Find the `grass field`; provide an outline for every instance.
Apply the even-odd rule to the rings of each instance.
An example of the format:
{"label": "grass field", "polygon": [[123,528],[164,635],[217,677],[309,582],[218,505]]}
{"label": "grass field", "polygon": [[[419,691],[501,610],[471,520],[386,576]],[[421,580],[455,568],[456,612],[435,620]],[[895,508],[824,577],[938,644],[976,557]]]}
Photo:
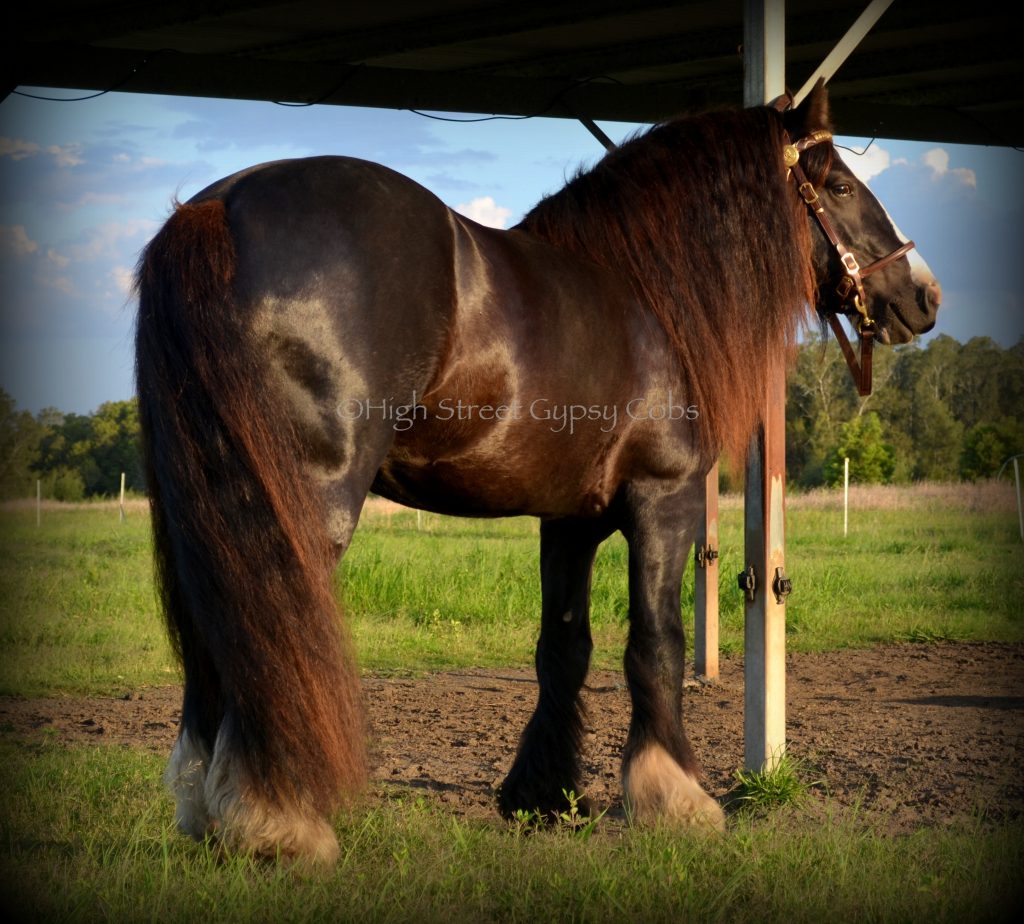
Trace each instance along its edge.
{"label": "grass field", "polygon": [[[1016,919],[1024,858],[1024,831],[1019,824],[992,825],[969,821],[904,837],[886,837],[852,811],[839,811],[825,824],[804,817],[799,806],[738,816],[725,837],[696,838],[600,823],[588,839],[566,830],[532,835],[502,823],[457,820],[430,803],[407,797],[358,806],[336,819],[343,860],[332,874],[317,879],[239,858],[226,859],[177,835],[160,779],[165,756],[121,747],[69,748],[47,741],[28,743],[0,736],[0,783],[5,799],[0,825],[0,903],[11,919],[61,920],[402,921],[604,921],[755,920],[960,921]],[[960,487],[855,494],[850,536],[842,537],[842,512],[832,494],[790,498],[787,565],[796,587],[788,605],[789,647],[816,650],[910,640],[927,644],[945,638],[1014,641],[1024,640],[1024,557],[1010,491]],[[31,508],[0,509],[0,693],[19,695],[117,693],[178,680],[156,611],[145,513],[135,508],[121,524],[115,507],[45,508],[40,527]],[[336,580],[366,671],[419,671],[466,666],[529,665],[538,623],[537,530],[533,521],[467,521],[425,516],[420,530],[414,513],[370,509]],[[616,539],[602,548],[593,579],[597,666],[619,667],[626,606],[625,545]],[[733,575],[740,570],[742,509],[727,498],[722,511],[722,640],[728,652],[742,646],[742,611]],[[692,589],[687,581],[683,618],[691,619]]]}

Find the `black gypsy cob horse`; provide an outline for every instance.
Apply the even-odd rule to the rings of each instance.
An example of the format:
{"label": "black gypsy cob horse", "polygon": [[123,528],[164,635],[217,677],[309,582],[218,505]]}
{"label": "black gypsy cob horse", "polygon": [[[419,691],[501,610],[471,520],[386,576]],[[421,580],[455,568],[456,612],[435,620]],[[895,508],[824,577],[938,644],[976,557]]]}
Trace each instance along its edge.
{"label": "black gypsy cob horse", "polygon": [[[506,231],[485,228],[451,211],[424,188],[382,166],[340,156],[265,163],[221,180],[176,209],[142,255],[138,272],[137,379],[162,606],[185,676],[181,729],[167,770],[181,829],[198,838],[213,834],[229,849],[331,862],[339,849],[327,816],[365,780],[364,720],[355,663],[332,596],[331,573],[350,541],[368,491],[426,510],[469,516],[535,515],[541,519],[542,621],[536,655],[539,698],[499,797],[501,811],[562,809],[567,789],[580,790],[581,692],[591,651],[588,611],[592,562],[598,545],[618,529],[629,547],[629,634],[623,662],[634,709],[622,760],[624,799],[631,816],[721,829],[724,813],[699,784],[699,766],[683,728],[680,583],[701,511],[705,473],[723,451],[741,455],[759,421],[756,408],[772,363],[782,361],[804,317],[848,313],[881,342],[904,342],[933,326],[940,288],[881,207],[832,150],[825,92],[818,87],[803,105],[714,113],[660,124],[610,153]],[[853,254],[876,262],[868,279]],[[826,215],[834,247],[814,216]]]}

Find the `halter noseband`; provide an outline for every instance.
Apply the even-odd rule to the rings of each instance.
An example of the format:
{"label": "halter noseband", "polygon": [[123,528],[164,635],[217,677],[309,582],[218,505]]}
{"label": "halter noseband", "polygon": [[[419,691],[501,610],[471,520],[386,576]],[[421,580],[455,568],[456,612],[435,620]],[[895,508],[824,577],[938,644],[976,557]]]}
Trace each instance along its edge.
{"label": "halter noseband", "polygon": [[[800,155],[809,148],[832,139],[831,131],[817,130],[791,144],[786,134],[783,150],[784,162],[797,183],[798,194],[814,215],[828,240],[838,253],[845,272],[836,289],[840,300],[838,309],[826,312],[827,319],[835,335],[861,396],[870,395],[872,388],[872,355],[875,332],[875,323],[868,313],[863,279],[902,257],[916,246],[913,241],[908,241],[885,256],[864,267],[860,266],[855,255],[841,242],[817,192],[800,165]],[[856,357],[838,315],[847,304],[858,314],[857,330],[860,342],[860,361]],[[773,104],[780,111],[792,103],[787,94]]]}

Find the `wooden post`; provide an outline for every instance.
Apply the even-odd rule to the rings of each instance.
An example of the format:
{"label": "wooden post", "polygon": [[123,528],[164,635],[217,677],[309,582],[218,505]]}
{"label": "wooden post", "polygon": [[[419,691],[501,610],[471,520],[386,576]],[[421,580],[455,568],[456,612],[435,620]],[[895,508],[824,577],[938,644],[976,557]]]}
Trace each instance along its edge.
{"label": "wooden post", "polygon": [[37,494],[36,515],[37,527],[41,526],[41,480],[37,478]]}
{"label": "wooden post", "polygon": [[126,518],[125,503],[125,473],[122,471],[120,478],[119,522],[124,522]]}
{"label": "wooden post", "polygon": [[717,462],[707,475],[705,487],[705,509],[703,521],[696,538],[694,648],[695,674],[708,681],[719,678],[719,561],[718,492],[719,466]]}
{"label": "wooden post", "polygon": [[[777,594],[774,589],[788,589],[784,572],[785,462],[785,385],[783,356],[769,356],[772,371],[762,406],[763,424],[752,441],[747,464],[745,506],[745,554],[747,586],[745,593],[745,766],[756,771],[772,769],[785,751],[785,596]],[[784,93],[785,21],[783,0],[744,0],[744,105],[760,105]]]}

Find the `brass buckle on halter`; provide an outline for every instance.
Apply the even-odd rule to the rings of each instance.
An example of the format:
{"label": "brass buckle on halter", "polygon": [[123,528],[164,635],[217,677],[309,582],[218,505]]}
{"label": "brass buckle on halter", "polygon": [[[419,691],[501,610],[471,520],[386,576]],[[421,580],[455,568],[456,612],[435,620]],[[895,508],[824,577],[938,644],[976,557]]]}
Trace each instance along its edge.
{"label": "brass buckle on halter", "polygon": [[820,211],[820,202],[819,197],[813,185],[810,181],[804,181],[798,187],[798,192],[805,203],[810,207],[816,211]]}

